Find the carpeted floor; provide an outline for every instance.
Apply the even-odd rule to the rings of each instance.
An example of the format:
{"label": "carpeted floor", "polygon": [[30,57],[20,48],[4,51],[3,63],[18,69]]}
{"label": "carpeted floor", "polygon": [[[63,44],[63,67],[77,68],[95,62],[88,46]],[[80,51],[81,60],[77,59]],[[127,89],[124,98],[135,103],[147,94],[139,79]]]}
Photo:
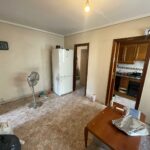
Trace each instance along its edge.
{"label": "carpeted floor", "polygon": [[[53,94],[47,99],[38,99],[45,103],[39,108],[35,109],[28,108],[28,104],[31,100],[30,99],[18,101],[6,104],[0,106],[0,121],[7,121],[11,122],[11,125],[14,129],[15,134],[20,138],[26,142],[22,147],[23,150],[84,150],[84,128],[89,121],[100,111],[105,107],[100,104],[95,102],[91,102],[86,98],[78,95],[78,91],[74,93],[62,97],[58,97]],[[104,150],[109,149],[107,146],[101,143],[91,135],[89,135],[88,147],[87,150]],[[150,139],[143,138],[141,145],[141,150],[148,150],[150,145]]]}

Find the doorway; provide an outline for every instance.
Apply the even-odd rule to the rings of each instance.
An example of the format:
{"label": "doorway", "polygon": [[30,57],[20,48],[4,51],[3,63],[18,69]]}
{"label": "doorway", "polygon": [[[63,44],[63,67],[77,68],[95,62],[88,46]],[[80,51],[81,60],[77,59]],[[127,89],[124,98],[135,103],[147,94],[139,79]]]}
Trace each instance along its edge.
{"label": "doorway", "polygon": [[149,62],[150,54],[150,37],[148,36],[138,36],[140,37],[135,37],[119,39],[115,39],[113,42],[112,54],[110,67],[108,83],[107,88],[106,102],[105,104],[109,106],[112,99],[119,103],[128,107],[138,109],[140,102],[143,88]]}
{"label": "doorway", "polygon": [[73,80],[73,91],[76,91],[78,95],[83,96],[85,96],[86,95],[87,81],[88,66],[89,50],[89,43],[84,43],[82,44],[75,44],[74,47],[74,59]]}

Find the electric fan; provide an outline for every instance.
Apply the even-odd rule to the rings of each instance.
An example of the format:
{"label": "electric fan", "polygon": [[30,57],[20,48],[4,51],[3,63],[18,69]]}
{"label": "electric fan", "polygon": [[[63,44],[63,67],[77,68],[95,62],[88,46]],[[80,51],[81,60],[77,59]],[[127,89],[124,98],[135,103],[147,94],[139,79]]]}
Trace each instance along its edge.
{"label": "electric fan", "polygon": [[31,73],[27,78],[28,83],[32,90],[33,101],[29,106],[29,107],[36,108],[41,106],[42,104],[42,102],[36,102],[35,94],[34,90],[34,86],[37,85],[37,84],[39,80],[39,74],[36,72],[31,72]]}

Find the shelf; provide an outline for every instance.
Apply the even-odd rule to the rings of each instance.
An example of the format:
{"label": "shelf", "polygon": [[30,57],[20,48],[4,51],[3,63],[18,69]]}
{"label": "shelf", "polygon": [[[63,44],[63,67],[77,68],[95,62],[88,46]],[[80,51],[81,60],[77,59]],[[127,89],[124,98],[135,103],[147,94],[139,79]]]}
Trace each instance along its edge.
{"label": "shelf", "polygon": [[120,75],[116,74],[116,76],[127,78],[133,81],[137,82],[141,82],[141,79],[139,78],[137,78],[125,75]]}
{"label": "shelf", "polygon": [[136,101],[136,98],[128,95],[127,94],[116,91],[115,90],[114,94],[122,97],[127,98],[131,100]]}
{"label": "shelf", "polygon": [[130,61],[126,62],[125,61],[123,62],[119,61],[116,63],[121,64],[134,64],[134,61]]}

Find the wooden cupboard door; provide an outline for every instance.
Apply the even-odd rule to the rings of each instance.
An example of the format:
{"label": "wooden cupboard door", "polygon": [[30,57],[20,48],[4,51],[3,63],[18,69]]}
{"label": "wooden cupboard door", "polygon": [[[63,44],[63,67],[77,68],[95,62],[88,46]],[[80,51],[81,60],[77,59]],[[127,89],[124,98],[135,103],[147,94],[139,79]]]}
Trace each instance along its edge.
{"label": "wooden cupboard door", "polygon": [[129,79],[125,77],[122,77],[120,81],[120,88],[123,88],[127,89],[128,87]]}
{"label": "wooden cupboard door", "polygon": [[143,44],[138,44],[136,58],[136,60],[143,61],[145,60],[148,47],[148,43],[141,43]]}
{"label": "wooden cupboard door", "polygon": [[124,63],[124,59],[125,59],[124,55],[125,53],[125,49],[124,45],[120,45],[119,50],[118,59],[118,63]]}
{"label": "wooden cupboard door", "polygon": [[131,44],[129,45],[125,45],[125,52],[124,56],[125,54],[124,58],[125,56],[125,61],[123,62],[131,64],[134,63],[136,57],[137,45],[138,44]]}

